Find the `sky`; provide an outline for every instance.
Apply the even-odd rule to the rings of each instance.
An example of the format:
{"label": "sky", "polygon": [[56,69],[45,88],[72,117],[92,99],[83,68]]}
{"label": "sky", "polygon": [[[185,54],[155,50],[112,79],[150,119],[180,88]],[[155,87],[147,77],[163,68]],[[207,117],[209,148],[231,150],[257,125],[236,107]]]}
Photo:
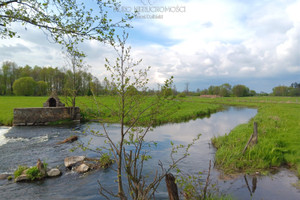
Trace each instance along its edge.
{"label": "sky", "polygon": [[[131,54],[135,60],[144,59],[140,67],[152,66],[148,75],[150,79],[150,87],[156,88],[158,83],[162,83],[168,78],[174,75],[174,83],[179,91],[183,91],[188,83],[189,90],[204,89],[212,85],[219,85],[226,83],[233,85],[242,84],[258,92],[271,92],[273,87],[280,85],[288,86],[294,82],[300,82],[300,0],[294,0],[151,0],[125,0],[118,12],[111,12],[110,17],[116,18],[125,12],[139,9],[139,16],[130,23],[134,27],[129,30],[129,39],[127,44],[132,47]],[[22,27],[14,24],[13,28],[18,31],[20,38],[6,39],[0,39],[0,62],[9,60],[15,62],[20,66],[31,65],[61,67],[66,66],[65,57],[60,46],[49,41],[43,32],[32,27]],[[85,61],[90,67],[89,71],[101,80],[109,74],[104,69],[105,58],[114,59],[116,54],[110,46],[94,41],[86,41],[80,46],[87,54]]]}

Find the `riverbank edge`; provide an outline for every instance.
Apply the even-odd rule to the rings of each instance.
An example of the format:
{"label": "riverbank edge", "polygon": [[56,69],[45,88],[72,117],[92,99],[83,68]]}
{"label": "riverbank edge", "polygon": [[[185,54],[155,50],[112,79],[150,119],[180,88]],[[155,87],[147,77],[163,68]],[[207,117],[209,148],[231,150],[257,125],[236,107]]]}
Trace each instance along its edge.
{"label": "riverbank edge", "polygon": [[[152,125],[157,126],[169,123],[179,123],[188,121],[194,119],[208,117],[212,114],[217,112],[223,110],[223,106],[221,105],[206,103],[201,103],[196,106],[192,105],[187,106],[187,102],[183,102],[182,107],[177,109],[177,111],[171,112],[171,115],[159,117]],[[81,122],[97,121],[100,122],[99,117],[92,117],[93,115],[88,113],[92,111],[96,111],[93,106],[86,103],[82,103],[82,105],[79,105],[81,112]],[[0,119],[0,126],[12,126],[13,122],[13,117],[8,115],[5,117],[2,116],[2,122]],[[104,113],[101,120],[102,123],[118,123],[118,120],[108,114]],[[49,123],[49,125],[62,125],[66,124],[67,125],[71,123],[67,120],[61,120]],[[14,106],[10,105],[12,111]],[[175,100],[173,103],[180,102]],[[17,98],[19,97],[14,97]]]}
{"label": "riverbank edge", "polygon": [[[254,154],[261,155],[257,158],[267,158],[269,153],[266,149],[265,154],[261,154],[260,148],[257,148],[258,145],[247,150],[244,156],[242,152],[253,131],[253,122],[256,121],[265,125],[260,127],[258,132],[262,132],[266,135],[267,129],[272,129],[274,124],[270,123],[271,120],[275,123],[283,122],[279,125],[282,125],[287,121],[296,122],[297,118],[293,120],[282,118],[278,118],[278,115],[283,114],[282,110],[277,111],[270,115],[268,114],[271,106],[274,111],[274,107],[285,105],[284,107],[293,105],[300,108],[299,103],[292,104],[289,102],[285,103],[279,102],[257,102],[241,101],[233,102],[235,101],[228,102],[228,101],[212,99],[212,103],[220,104],[230,106],[239,106],[252,108],[256,108],[258,112],[248,123],[239,125],[226,135],[217,137],[211,139],[213,145],[217,150],[215,156],[215,164],[216,168],[226,174],[231,175],[245,173],[254,175],[258,173],[264,175],[272,173],[282,167],[284,167],[292,171],[300,178],[300,148],[294,149],[289,145],[294,138],[295,140],[296,132],[286,131],[282,131],[285,133],[290,133],[287,135],[274,137],[273,140],[274,147],[270,150],[276,151],[280,151],[276,159],[276,156],[268,159],[270,161],[268,166],[261,164],[262,160],[255,160],[255,157],[250,156]],[[287,125],[279,127],[278,123],[276,129],[278,129],[275,134],[290,127]],[[263,137],[259,137],[259,143],[263,145],[268,137],[261,136]],[[294,136],[288,140],[283,140],[283,137],[289,138],[290,134]],[[237,140],[236,135],[242,135]],[[297,158],[292,158],[296,153]],[[239,155],[233,155],[235,151]],[[264,111],[269,108],[268,112]],[[248,158],[244,159],[243,158],[248,156]],[[295,115],[299,117],[299,114]]]}

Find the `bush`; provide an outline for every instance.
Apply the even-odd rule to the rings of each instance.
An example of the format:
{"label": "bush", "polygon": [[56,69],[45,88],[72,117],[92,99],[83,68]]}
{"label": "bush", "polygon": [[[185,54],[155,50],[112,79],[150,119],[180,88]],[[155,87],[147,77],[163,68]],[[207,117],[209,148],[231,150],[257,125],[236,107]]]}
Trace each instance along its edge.
{"label": "bush", "polygon": [[27,177],[32,180],[39,179],[37,178],[42,178],[43,176],[37,167],[38,166],[34,166],[34,167],[29,168],[26,172]]}
{"label": "bush", "polygon": [[18,79],[14,82],[13,86],[13,90],[16,95],[21,96],[30,96],[34,95],[37,83],[36,83],[32,77],[25,77]]}
{"label": "bush", "polygon": [[105,153],[103,153],[100,158],[100,162],[102,167],[105,168],[106,168],[113,163],[113,161],[110,157],[109,154]]}
{"label": "bush", "polygon": [[182,92],[177,95],[177,96],[183,98],[181,97],[186,97],[186,93],[184,92]]}

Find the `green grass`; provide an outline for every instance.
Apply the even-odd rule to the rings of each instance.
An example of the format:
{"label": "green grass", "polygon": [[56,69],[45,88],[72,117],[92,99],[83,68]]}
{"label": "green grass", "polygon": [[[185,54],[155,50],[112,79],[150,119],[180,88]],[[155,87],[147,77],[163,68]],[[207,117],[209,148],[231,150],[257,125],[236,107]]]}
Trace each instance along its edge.
{"label": "green grass", "polygon": [[46,101],[48,97],[23,97],[17,96],[19,97],[11,96],[0,96],[0,110],[1,108],[0,117],[0,125],[12,125],[13,119],[13,110],[14,108],[31,107],[42,107],[44,102]]}
{"label": "green grass", "polygon": [[[172,101],[169,101],[168,113],[157,118],[155,125],[158,125],[166,123],[175,123],[206,116],[219,110],[223,108],[221,105],[206,103],[196,102],[192,104],[189,102],[183,102],[176,100]],[[88,97],[77,97],[77,106],[79,106],[81,110],[83,117],[88,120],[91,119],[100,119],[105,122],[112,122],[110,123],[118,122],[118,118],[111,114],[111,112],[103,105],[107,105],[111,107],[115,107],[114,103],[115,101],[114,96],[102,96],[96,98],[100,103],[98,108],[97,106],[92,98]],[[10,97],[0,96],[0,125],[12,125],[13,119],[13,109],[23,107],[41,107],[48,97],[28,97],[18,96]],[[140,106],[144,107],[151,102],[151,96]],[[61,101],[64,102],[64,97],[60,97]],[[148,120],[145,117],[144,122]]]}
{"label": "green grass", "polygon": [[[155,121],[155,125],[159,125],[167,123],[176,123],[198,118],[210,115],[210,114],[222,109],[224,107],[221,105],[206,103],[196,102],[191,104],[190,102],[176,100],[167,100],[166,104],[160,109],[165,110],[161,115],[157,117]],[[97,106],[91,98],[80,97],[78,101],[78,105],[79,105],[85,117],[90,118],[92,113],[93,118],[99,118],[106,122],[119,122],[119,119],[115,116],[103,105],[107,105],[110,107],[115,107],[115,101],[114,97],[108,96],[97,97],[97,101],[102,103]],[[147,97],[143,103],[139,106],[143,109],[153,101],[153,97]],[[141,120],[141,125],[148,122],[149,118],[143,117]],[[149,113],[145,113],[146,116]]]}

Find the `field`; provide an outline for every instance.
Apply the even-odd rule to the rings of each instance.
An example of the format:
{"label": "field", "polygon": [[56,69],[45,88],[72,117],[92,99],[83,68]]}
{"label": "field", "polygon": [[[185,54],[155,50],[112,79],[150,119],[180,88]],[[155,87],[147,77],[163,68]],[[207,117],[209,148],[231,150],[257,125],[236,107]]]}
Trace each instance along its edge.
{"label": "field", "polygon": [[[167,116],[162,116],[157,119],[156,125],[159,125],[165,123],[186,121],[190,119],[194,119],[199,117],[203,117],[222,109],[222,105],[213,104],[207,103],[196,102],[192,104],[189,102],[183,102],[175,100],[170,102],[169,111]],[[97,97],[97,102],[100,102],[98,107],[95,101],[90,97],[77,97],[77,106],[79,106],[82,112],[82,115],[87,119],[100,119],[106,122],[118,122],[118,119],[111,115],[109,111],[104,105],[113,106],[114,101],[114,97],[108,96]],[[0,106],[1,110],[0,115],[0,125],[12,125],[13,119],[13,109],[23,107],[41,107],[48,97],[10,97],[0,96]],[[60,97],[61,101],[64,102],[64,97]]]}
{"label": "field", "polygon": [[[216,165],[227,173],[246,172],[251,173],[259,171],[263,173],[281,166],[287,166],[297,171],[298,175],[300,174],[300,97],[264,97],[224,98],[214,98],[214,99],[194,97],[187,97],[173,100],[170,109],[170,114],[163,116],[159,118],[156,125],[171,122],[179,122],[207,115],[222,109],[223,105],[244,106],[258,108],[258,114],[246,124],[239,125],[227,135],[212,139],[212,141],[217,149],[216,156]],[[5,125],[11,125],[13,118],[13,108],[18,107],[40,107],[46,101],[47,97],[0,97],[0,124]],[[84,116],[89,119],[98,118],[108,122],[117,122],[118,120],[111,115],[106,108],[100,105],[99,110],[94,101],[86,97],[78,97],[77,102]],[[258,144],[250,148],[243,155],[242,152],[253,130],[253,122],[258,122]],[[113,101],[113,97],[105,96],[96,98],[101,104],[112,105]],[[87,113],[94,113],[94,117],[90,117]],[[65,99],[61,98],[62,102]]]}
{"label": "field", "polygon": [[14,108],[31,107],[42,107],[43,103],[47,100],[48,97],[18,97],[4,96],[0,96],[0,110],[1,108],[0,115],[0,125],[12,125],[13,117],[13,110]]}

